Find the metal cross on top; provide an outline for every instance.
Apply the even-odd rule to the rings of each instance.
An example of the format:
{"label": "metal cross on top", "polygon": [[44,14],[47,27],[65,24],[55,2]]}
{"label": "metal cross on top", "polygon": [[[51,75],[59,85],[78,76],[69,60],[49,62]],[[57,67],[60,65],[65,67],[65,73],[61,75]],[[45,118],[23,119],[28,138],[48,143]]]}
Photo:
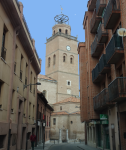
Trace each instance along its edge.
{"label": "metal cross on top", "polygon": [[61,5],[60,4],[61,8],[61,12],[62,14],[63,9]]}

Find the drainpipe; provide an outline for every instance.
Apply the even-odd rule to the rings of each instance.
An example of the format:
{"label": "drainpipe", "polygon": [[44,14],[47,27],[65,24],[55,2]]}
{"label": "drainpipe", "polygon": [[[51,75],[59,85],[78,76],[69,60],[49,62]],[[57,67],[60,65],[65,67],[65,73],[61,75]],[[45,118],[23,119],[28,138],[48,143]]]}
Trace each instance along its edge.
{"label": "drainpipe", "polygon": [[118,104],[116,104],[117,108],[117,114],[118,126],[118,130],[119,138],[119,142],[120,144],[119,143],[120,150],[121,150],[121,146],[120,133],[120,121],[119,112],[119,108]]}

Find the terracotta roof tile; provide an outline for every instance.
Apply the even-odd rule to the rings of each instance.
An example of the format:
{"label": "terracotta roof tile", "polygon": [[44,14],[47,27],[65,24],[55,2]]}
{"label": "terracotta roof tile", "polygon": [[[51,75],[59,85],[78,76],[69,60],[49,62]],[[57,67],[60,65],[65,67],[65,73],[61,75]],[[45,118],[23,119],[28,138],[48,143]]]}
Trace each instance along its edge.
{"label": "terracotta roof tile", "polygon": [[76,103],[80,103],[80,99],[74,97],[70,97],[66,99],[56,103],[55,104],[65,103],[70,102]]}
{"label": "terracotta roof tile", "polygon": [[78,112],[69,113],[72,114],[80,114],[80,111],[76,111]]}
{"label": "terracotta roof tile", "polygon": [[45,76],[45,75],[40,74],[39,73],[38,78],[42,78],[43,79],[57,81],[55,80],[50,77]]}

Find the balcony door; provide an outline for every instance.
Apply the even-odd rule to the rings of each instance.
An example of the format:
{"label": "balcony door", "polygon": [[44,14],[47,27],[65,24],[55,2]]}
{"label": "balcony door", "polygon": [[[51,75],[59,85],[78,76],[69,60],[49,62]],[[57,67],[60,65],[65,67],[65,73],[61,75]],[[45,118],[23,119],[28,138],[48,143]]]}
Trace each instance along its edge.
{"label": "balcony door", "polygon": [[116,150],[115,139],[115,128],[114,124],[111,124],[111,128],[112,136],[112,150]]}

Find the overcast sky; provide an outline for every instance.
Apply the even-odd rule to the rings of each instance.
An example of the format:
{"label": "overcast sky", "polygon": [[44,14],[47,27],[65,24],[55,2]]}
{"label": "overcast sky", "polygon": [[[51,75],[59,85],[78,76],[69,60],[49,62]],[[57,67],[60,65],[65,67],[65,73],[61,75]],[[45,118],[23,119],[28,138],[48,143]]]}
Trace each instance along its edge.
{"label": "overcast sky", "polygon": [[88,0],[44,0],[19,0],[23,3],[24,9],[24,15],[30,31],[32,38],[34,38],[37,51],[39,56],[42,60],[42,68],[41,74],[44,74],[45,76],[45,61],[46,41],[46,37],[48,38],[52,36],[52,28],[55,24],[54,17],[57,15],[61,14],[61,8],[62,5],[63,11],[62,13],[68,16],[69,18],[69,24],[71,27],[71,35],[73,36],[77,36],[78,34],[78,41],[80,42],[84,42],[85,40],[83,26],[82,24],[83,22],[85,11],[87,11],[87,4]]}

